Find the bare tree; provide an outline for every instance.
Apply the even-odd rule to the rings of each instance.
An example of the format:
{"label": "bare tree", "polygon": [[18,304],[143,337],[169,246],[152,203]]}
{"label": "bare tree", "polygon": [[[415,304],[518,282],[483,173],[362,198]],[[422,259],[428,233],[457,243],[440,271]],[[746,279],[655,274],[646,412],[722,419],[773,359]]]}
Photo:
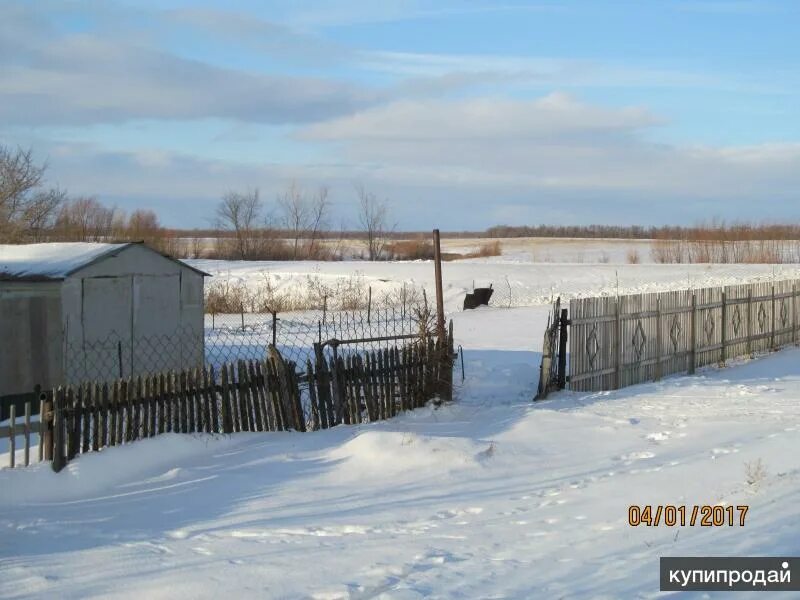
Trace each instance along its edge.
{"label": "bare tree", "polygon": [[58,238],[69,241],[81,241],[98,242],[107,241],[114,237],[115,230],[119,230],[119,224],[122,216],[115,207],[106,207],[93,197],[78,197],[63,204],[56,220],[54,228]]}
{"label": "bare tree", "polygon": [[27,231],[32,242],[40,242],[45,240],[55,221],[58,209],[66,202],[67,196],[66,191],[55,188],[37,192],[32,196],[31,200],[26,206],[22,214],[22,225]]}
{"label": "bare tree", "polygon": [[359,201],[359,225],[366,237],[365,242],[370,262],[380,260],[384,255],[391,230],[388,224],[388,212],[386,200],[381,200],[373,193],[366,190],[362,184],[358,183],[354,185]]}
{"label": "bare tree", "polygon": [[42,189],[43,181],[46,165],[39,165],[34,162],[31,149],[25,150],[19,147],[15,150],[0,144],[0,239],[7,241],[19,241],[26,237],[38,241],[43,238],[45,232],[52,224],[58,208],[64,201],[66,193],[56,188],[46,190]]}
{"label": "bare tree", "polygon": [[203,244],[204,240],[196,234],[191,238],[189,248],[190,258],[197,259],[203,257]]}
{"label": "bare tree", "polygon": [[162,227],[155,212],[148,209],[137,209],[125,220],[115,227],[118,232],[117,237],[135,241],[141,241],[160,252],[173,256],[186,256],[186,250],[182,246],[180,238],[173,232]]}
{"label": "bare tree", "polygon": [[[302,257],[314,258],[318,252],[317,239],[326,224],[328,208],[328,187],[320,187],[318,191],[314,196],[310,197],[293,181],[285,192],[278,197],[278,204],[281,215],[281,225],[292,235],[293,245],[292,259],[297,259]],[[306,242],[304,249],[302,244]]]}
{"label": "bare tree", "polygon": [[233,253],[236,257],[242,260],[251,260],[257,258],[259,226],[264,226],[262,213],[263,205],[257,188],[243,193],[237,192],[229,192],[224,195],[217,209],[217,223],[219,228],[232,233]]}
{"label": "bare tree", "polygon": [[317,243],[323,231],[328,225],[329,199],[328,200],[329,191],[327,186],[321,186],[312,200],[310,208],[308,235],[309,243],[308,254],[309,258],[320,258],[320,247]]}
{"label": "bare tree", "polygon": [[126,235],[129,239],[150,242],[160,237],[163,231],[159,223],[157,215],[154,211],[145,209],[137,209],[130,214],[125,225]]}
{"label": "bare tree", "polygon": [[293,181],[284,193],[278,197],[278,204],[281,214],[281,225],[292,235],[293,247],[292,257],[295,261],[298,257],[299,246],[302,238],[305,231],[308,217],[308,207],[307,202],[300,187]]}

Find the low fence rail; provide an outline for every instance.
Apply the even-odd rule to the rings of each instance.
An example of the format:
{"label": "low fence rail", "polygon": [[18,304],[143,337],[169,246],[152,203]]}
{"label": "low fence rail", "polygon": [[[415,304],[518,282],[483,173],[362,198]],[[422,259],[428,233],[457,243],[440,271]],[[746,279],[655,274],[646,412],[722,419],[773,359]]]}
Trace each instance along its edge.
{"label": "low fence rail", "polygon": [[79,455],[169,432],[186,433],[230,433],[242,431],[305,431],[328,428],[340,424],[358,424],[391,418],[400,412],[422,406],[432,399],[452,400],[453,333],[452,322],[444,338],[420,337],[404,345],[325,356],[320,345],[316,347],[316,360],[307,359],[302,367],[283,358],[277,348],[270,346],[265,360],[240,360],[234,363],[117,379],[110,382],[90,382],[59,387],[42,395],[41,422],[30,421],[30,403],[26,404],[25,421],[21,429],[13,412],[9,426],[0,427],[0,438],[10,437],[10,466],[15,466],[15,439],[21,435],[25,438],[25,465],[29,464],[30,433],[39,433],[39,460],[52,460],[53,470],[58,471]]}
{"label": "low fence rail", "polygon": [[798,316],[798,300],[800,281],[788,280],[689,290],[614,297],[571,299],[569,310],[569,388],[578,391],[595,391],[616,389],[642,382],[657,380],[666,375],[677,373],[693,373],[697,368],[797,343],[800,324]]}

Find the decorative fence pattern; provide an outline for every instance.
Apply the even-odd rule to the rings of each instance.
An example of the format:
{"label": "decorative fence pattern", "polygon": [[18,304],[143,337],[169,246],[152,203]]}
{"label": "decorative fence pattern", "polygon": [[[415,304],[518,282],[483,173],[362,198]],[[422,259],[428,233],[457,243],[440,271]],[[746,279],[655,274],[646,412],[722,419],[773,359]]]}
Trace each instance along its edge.
{"label": "decorative fence pattern", "polygon": [[[402,411],[422,406],[430,399],[451,400],[452,396],[453,337],[451,327],[442,340],[425,337],[403,346],[326,358],[319,349],[314,363],[309,359],[301,370],[291,361],[286,361],[274,346],[269,346],[269,356],[264,360],[241,360],[236,363],[118,379],[108,383],[93,382],[63,386],[47,394],[43,403],[42,425],[30,425],[29,410],[26,414],[28,448],[30,431],[40,431],[40,459],[51,460],[56,472],[76,456],[168,432],[189,433],[231,433],[241,431],[305,431],[328,428],[340,424],[358,424],[390,418]],[[0,431],[13,438],[22,432],[12,418],[11,425]]]}
{"label": "decorative fence pattern", "polygon": [[611,390],[642,382],[655,380],[672,373],[693,373],[696,368],[783,347],[798,341],[798,291],[800,281],[788,280],[702,289],[626,296],[576,299],[570,301],[570,330],[569,385],[571,390],[584,391]]}

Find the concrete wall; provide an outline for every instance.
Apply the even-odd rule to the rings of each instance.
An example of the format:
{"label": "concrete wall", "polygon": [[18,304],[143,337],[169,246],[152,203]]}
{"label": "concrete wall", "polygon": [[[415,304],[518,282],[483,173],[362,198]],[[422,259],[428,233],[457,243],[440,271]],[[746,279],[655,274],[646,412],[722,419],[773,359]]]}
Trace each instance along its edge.
{"label": "concrete wall", "polygon": [[61,382],[63,378],[62,367],[62,346],[60,282],[29,283],[25,282],[0,282],[0,396],[32,392],[36,383],[47,389]]}

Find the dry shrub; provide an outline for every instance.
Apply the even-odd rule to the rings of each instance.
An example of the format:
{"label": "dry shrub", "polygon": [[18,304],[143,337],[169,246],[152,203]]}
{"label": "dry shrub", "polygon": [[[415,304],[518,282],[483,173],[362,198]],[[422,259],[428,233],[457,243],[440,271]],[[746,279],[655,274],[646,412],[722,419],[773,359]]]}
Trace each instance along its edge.
{"label": "dry shrub", "polygon": [[659,240],[652,245],[651,254],[655,262],[668,264],[693,263],[741,264],[771,264],[795,262],[800,254],[800,241],[789,240]]}
{"label": "dry shrub", "polygon": [[746,483],[752,487],[757,488],[767,476],[767,469],[760,458],[751,462],[746,462],[744,466]]}
{"label": "dry shrub", "polygon": [[481,258],[485,257],[498,256],[502,255],[502,248],[500,240],[493,240],[495,241],[481,243],[479,247],[473,251],[464,254],[450,253],[442,253],[442,259],[446,261],[475,258]]}
{"label": "dry shrub", "polygon": [[308,308],[336,310],[357,310],[367,307],[369,300],[369,289],[360,273],[349,277],[339,277],[332,281],[325,281],[318,275],[307,277],[305,289],[300,294],[307,299],[306,304]]}
{"label": "dry shrub", "polygon": [[482,243],[477,250],[466,255],[469,258],[490,257],[495,256],[500,256],[502,253],[502,249],[500,240],[494,240],[494,241]]}
{"label": "dry shrub", "polygon": [[678,228],[661,230],[656,236],[651,252],[654,261],[661,263],[719,263],[723,264],[744,263],[768,264],[797,262],[800,257],[800,231],[796,225],[756,225],[744,223],[728,226],[723,222],[713,222],[709,225],[702,225],[685,229]]}
{"label": "dry shrub", "polygon": [[308,275],[303,285],[292,285],[280,290],[271,274],[264,274],[260,282],[247,284],[241,281],[229,279],[216,279],[205,288],[205,312],[214,314],[286,312],[309,310],[349,311],[366,309],[370,303],[373,308],[399,308],[401,315],[427,323],[432,313],[423,289],[418,287],[404,284],[371,297],[370,288],[361,274],[325,280],[318,275]]}
{"label": "dry shrub", "polygon": [[293,248],[282,239],[275,237],[275,233],[265,230],[244,241],[231,237],[216,237],[213,249],[207,252],[207,257],[211,259],[230,260],[242,260],[242,252],[241,247],[243,243],[246,247],[246,260],[293,260]]}
{"label": "dry shrub", "polygon": [[432,260],[434,257],[434,252],[433,243],[427,239],[420,238],[412,240],[402,240],[388,244],[386,253],[391,259],[400,260]]}
{"label": "dry shrub", "polygon": [[627,262],[630,264],[639,264],[641,261],[639,253],[636,248],[628,248],[626,255]]}
{"label": "dry shrub", "polygon": [[252,313],[283,312],[310,308],[305,299],[291,292],[281,292],[276,289],[269,278],[265,277],[264,282],[257,286],[250,286],[244,283],[228,280],[216,280],[205,288],[205,312],[210,313],[234,313],[245,312]]}
{"label": "dry shrub", "polygon": [[654,262],[664,264],[678,264],[684,262],[682,259],[683,255],[680,249],[680,243],[676,241],[666,240],[655,240],[651,248],[651,257]]}
{"label": "dry shrub", "polygon": [[424,293],[421,288],[414,286],[409,286],[404,284],[402,287],[397,287],[383,293],[378,300],[378,305],[385,308],[401,307],[404,314],[408,308],[427,302]]}
{"label": "dry shrub", "polygon": [[279,289],[271,275],[265,273],[258,284],[248,284],[228,279],[215,280],[205,288],[205,309],[207,313],[233,313],[246,312],[251,313],[284,312],[307,310],[355,310],[365,308],[369,301],[369,290],[361,275],[338,278],[331,282],[325,282],[318,276],[308,276],[304,286],[298,288],[293,286],[288,289]]}
{"label": "dry shrub", "polygon": [[236,283],[229,280],[217,280],[205,286],[205,313],[230,313],[243,312],[247,297],[248,292],[246,286],[240,283]]}

